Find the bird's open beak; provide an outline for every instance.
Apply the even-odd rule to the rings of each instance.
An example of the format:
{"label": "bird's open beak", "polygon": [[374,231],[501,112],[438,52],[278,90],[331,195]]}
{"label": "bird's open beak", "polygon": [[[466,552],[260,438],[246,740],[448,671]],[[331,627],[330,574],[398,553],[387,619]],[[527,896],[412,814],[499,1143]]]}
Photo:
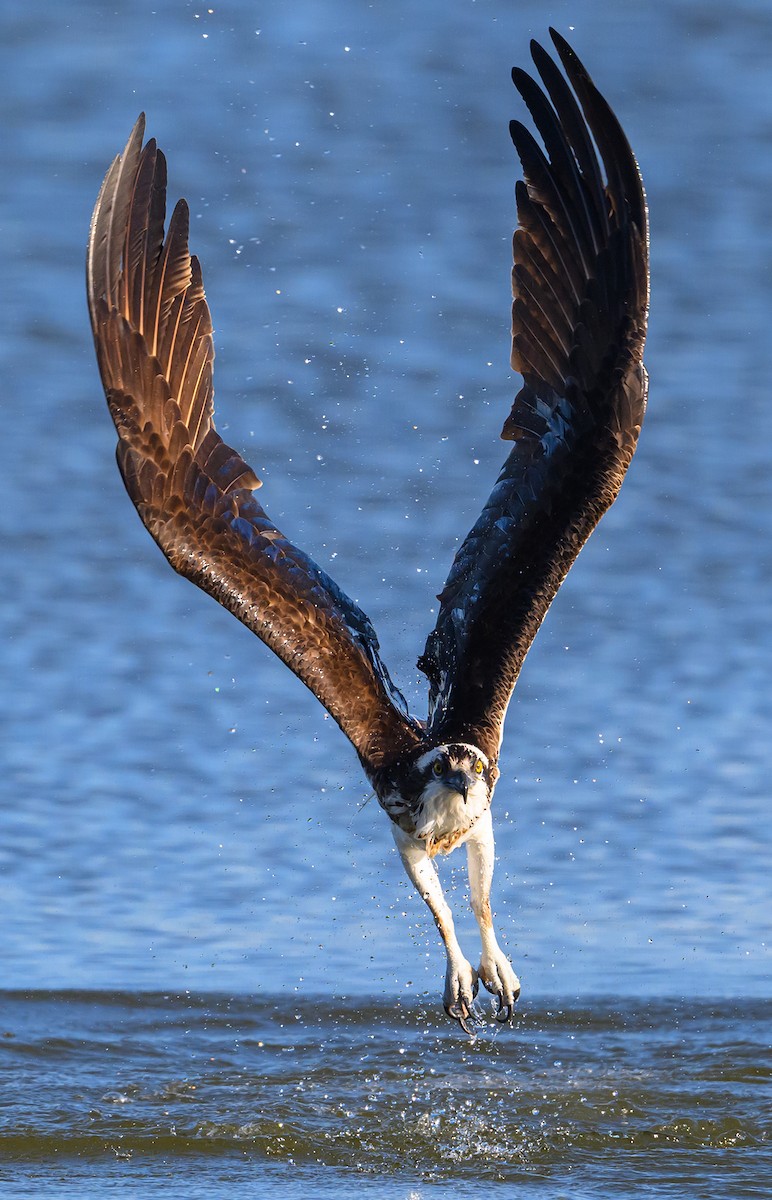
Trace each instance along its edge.
{"label": "bird's open beak", "polygon": [[465,772],[459,770],[448,775],[446,779],[446,786],[461,795],[466,804],[469,786],[469,782]]}

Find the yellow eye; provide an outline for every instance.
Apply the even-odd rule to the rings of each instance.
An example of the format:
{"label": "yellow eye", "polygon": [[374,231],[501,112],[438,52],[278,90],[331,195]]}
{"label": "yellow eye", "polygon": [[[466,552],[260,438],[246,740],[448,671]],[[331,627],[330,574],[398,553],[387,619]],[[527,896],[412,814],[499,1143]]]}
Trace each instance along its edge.
{"label": "yellow eye", "polygon": [[475,763],[474,770],[476,775],[481,775],[484,769],[482,761],[478,759]]}
{"label": "yellow eye", "polygon": [[435,777],[440,777],[443,773],[443,766],[441,760],[437,759],[439,760],[435,760],[432,766],[432,770]]}

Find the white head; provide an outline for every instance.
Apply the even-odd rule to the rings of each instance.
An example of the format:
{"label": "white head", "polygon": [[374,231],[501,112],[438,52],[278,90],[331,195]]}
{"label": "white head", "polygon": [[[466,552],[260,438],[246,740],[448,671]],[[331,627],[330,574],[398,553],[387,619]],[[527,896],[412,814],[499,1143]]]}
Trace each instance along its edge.
{"label": "white head", "polygon": [[467,743],[450,743],[434,747],[420,756],[414,767],[416,777],[413,785],[417,794],[414,810],[416,836],[423,839],[429,837],[439,840],[453,834],[467,831],[488,807],[498,773],[479,748]]}

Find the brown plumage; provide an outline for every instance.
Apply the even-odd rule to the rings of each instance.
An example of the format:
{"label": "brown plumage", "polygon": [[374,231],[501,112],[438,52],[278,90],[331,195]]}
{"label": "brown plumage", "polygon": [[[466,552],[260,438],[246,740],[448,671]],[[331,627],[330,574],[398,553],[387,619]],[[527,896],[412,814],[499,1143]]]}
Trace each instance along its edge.
{"label": "brown plumage", "polygon": [[304,553],[292,545],[275,527],[252,493],[261,483],[241,457],[221,440],[213,425],[212,326],[197,259],[188,253],[188,205],[178,201],[164,241],[166,163],[152,139],[142,150],[144,116],[139,117],[123,154],[115,160],[104,182],[93,214],[87,261],[88,300],[99,365],[108,402],[119,436],[117,456],[124,482],[142,520],[174,568],[204,589],[254,631],[314,692],[350,738],[369,770],[376,769],[416,746],[420,735],[379,658],[377,638],[368,619]]}
{"label": "brown plumage", "polygon": [[[430,681],[429,735],[436,741],[466,740],[479,746],[492,761],[498,757],[506,709],[523,660],[557,590],[589,534],[616,497],[635,448],[646,404],[647,379],[642,360],[648,310],[648,237],[646,204],[637,164],[617,120],[565,40],[550,31],[585,117],[554,63],[536,42],[531,49],[553,105],[530,77],[516,69],[512,75],[543,137],[549,160],[522,124],[511,122],[512,137],[523,164],[525,179],[516,189],[519,227],[514,236],[512,365],[525,379],[501,434],[515,444],[483,513],[459,550],[440,598],[442,607],[420,663]],[[599,148],[608,180],[604,187],[590,133]]]}
{"label": "brown plumage", "polygon": [[406,868],[434,913],[448,953],[445,1008],[466,1027],[478,975],[462,957],[429,854],[467,842],[473,902],[484,942],[479,977],[499,998],[500,1012],[510,1016],[520,985],[492,933],[489,894],[494,852],[489,813],[506,708],[528,648],[565,574],[600,517],[616,497],[636,445],[646,403],[646,376],[642,363],[648,304],[648,239],[646,204],[636,161],[616,119],[568,44],[550,31],[573,92],[552,59],[534,42],[531,50],[545,90],[519,69],[512,75],[542,138],[544,151],[520,123],[510,126],[526,179],[516,189],[519,228],[514,235],[512,364],[525,380],[501,433],[514,444],[491,496],[456,556],[441,596],[439,616],[419,663],[430,683],[429,722],[413,720],[379,657],[377,637],[367,617],[321,569],[277,530],[253,494],[261,484],[249,466],[219,438],[213,423],[212,327],[198,262],[188,251],[188,208],[179,201],[165,232],[166,163],[152,139],[142,148],[143,116],[105,178],[92,218],[87,260],[88,301],[101,377],[119,438],[117,456],[124,482],[142,520],[174,568],[208,592],[261,638],[319,698],[352,742],[388,814]]}

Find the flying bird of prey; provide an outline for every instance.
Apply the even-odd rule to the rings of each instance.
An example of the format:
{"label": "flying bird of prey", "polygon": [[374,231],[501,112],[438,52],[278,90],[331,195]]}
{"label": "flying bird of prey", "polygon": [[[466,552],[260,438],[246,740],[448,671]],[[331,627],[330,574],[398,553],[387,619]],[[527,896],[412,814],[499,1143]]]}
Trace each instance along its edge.
{"label": "flying bird of prey", "polygon": [[[260,481],[245,461],[218,436],[213,419],[213,339],[200,265],[188,250],[189,211],[180,199],[165,230],[166,162],[153,139],[143,146],[143,116],[106,175],[93,213],[87,257],[88,302],[99,368],[118,437],[117,458],[126,488],[148,530],[176,571],[194,581],[255,632],[312,691],[350,739],[390,824],[404,867],[435,918],[447,955],[444,1008],[469,1033],[479,982],[498,999],[497,1019],[511,1018],[520,984],[494,933],[490,899],[494,854],[491,809],[505,714],[523,660],[553,598],[583,544],[618,492],[635,449],[646,404],[647,378],[642,363],[648,308],[648,213],[637,163],[618,121],[564,38],[550,31],[563,71],[537,42],[530,46],[541,84],[518,68],[511,75],[541,137],[542,147],[519,121],[509,125],[525,178],[516,184],[511,364],[524,380],[500,434],[513,445],[482,513],[457,553],[441,595],[439,614],[418,664],[430,683],[427,720],[413,718],[380,657],[377,637],[367,616],[316,564],[277,529],[255,496]],[[471,898],[483,945],[476,971],[461,951],[433,859],[466,845]]]}

